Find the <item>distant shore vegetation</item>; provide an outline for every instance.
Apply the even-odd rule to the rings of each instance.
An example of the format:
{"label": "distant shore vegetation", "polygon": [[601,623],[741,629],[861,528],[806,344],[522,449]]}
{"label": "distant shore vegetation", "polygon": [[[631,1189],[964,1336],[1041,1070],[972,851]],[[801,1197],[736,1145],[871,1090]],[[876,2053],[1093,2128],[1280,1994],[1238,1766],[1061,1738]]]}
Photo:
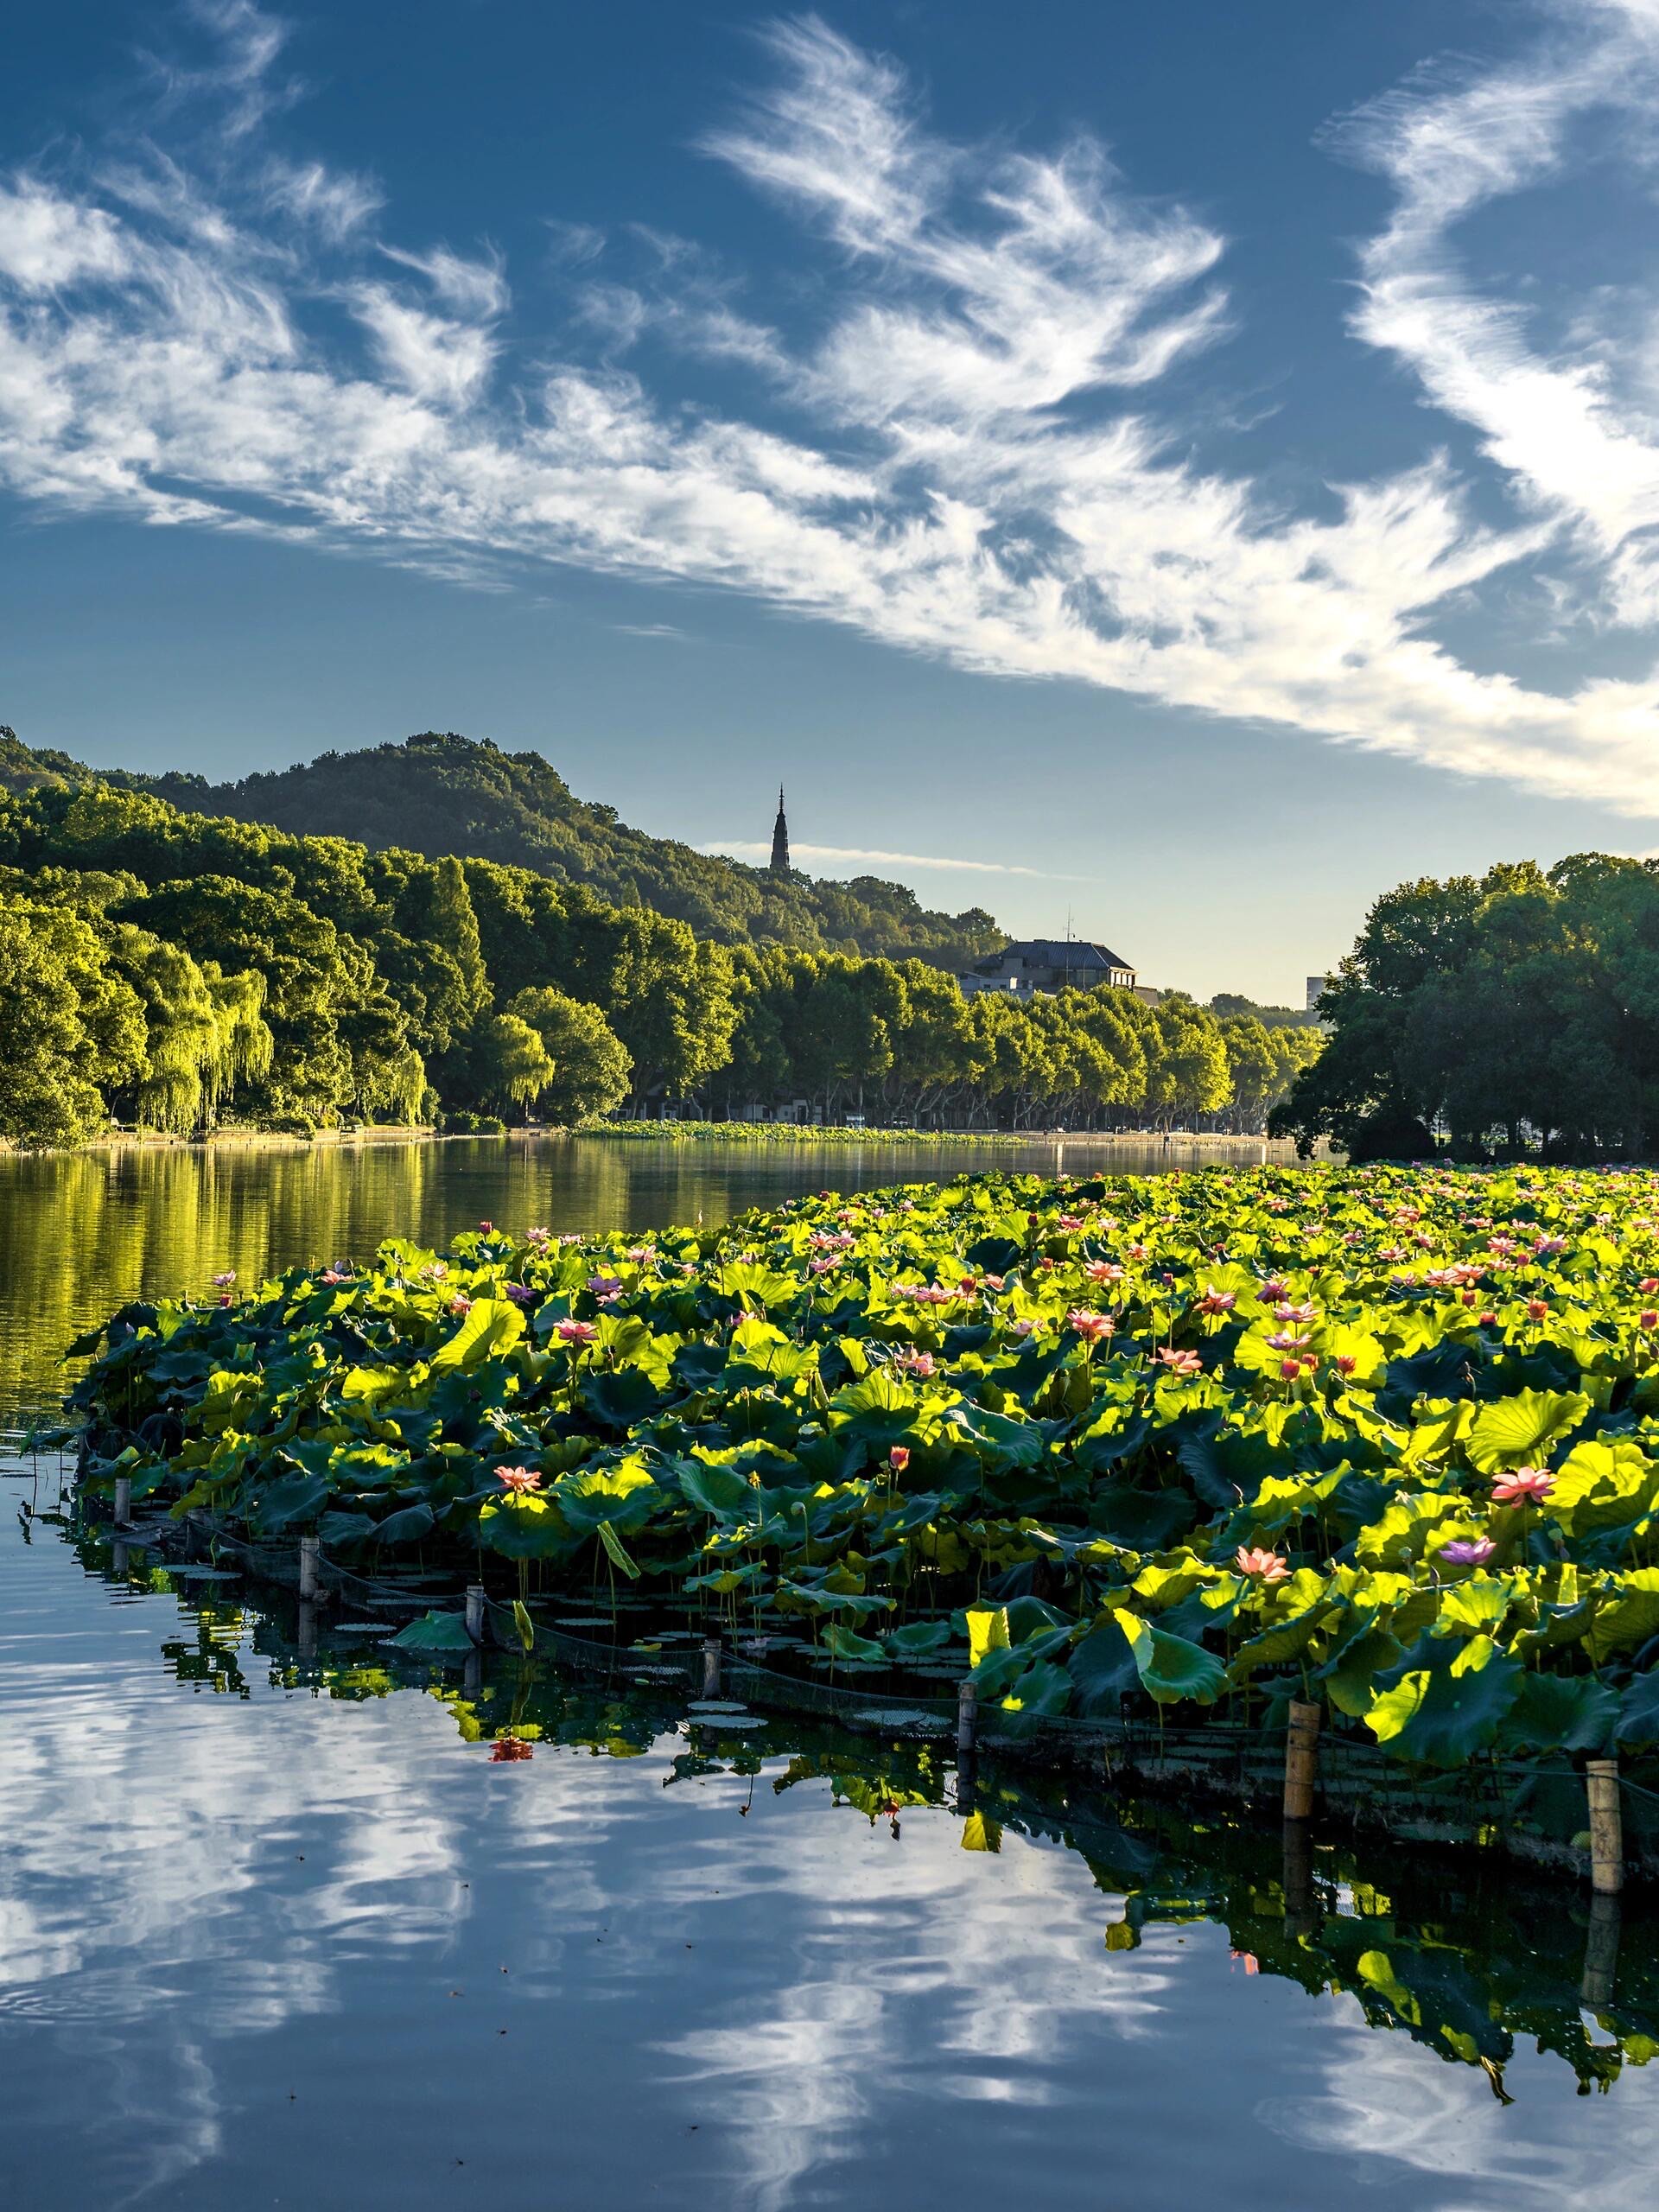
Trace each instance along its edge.
{"label": "distant shore vegetation", "polygon": [[355,1122],[479,1129],[531,1122],[575,1127],[624,1111],[637,1119],[912,1125],[925,1132],[1185,1128],[1254,1132],[1319,1051],[1319,1031],[1166,994],[1156,1006],[1111,988],[1034,997],[963,995],[954,976],[926,961],[711,941],[683,919],[487,858],[432,857],[182,811],[150,792],[60,778],[0,792],[0,1140],[35,1147],[74,1145],[120,1128],[193,1136],[233,1123],[302,1136]]}

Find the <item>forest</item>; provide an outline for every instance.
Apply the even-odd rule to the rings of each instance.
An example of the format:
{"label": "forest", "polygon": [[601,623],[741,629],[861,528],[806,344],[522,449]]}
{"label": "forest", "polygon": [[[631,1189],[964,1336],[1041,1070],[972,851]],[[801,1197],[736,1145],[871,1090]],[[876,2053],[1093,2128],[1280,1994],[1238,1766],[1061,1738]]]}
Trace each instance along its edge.
{"label": "forest", "polygon": [[437,857],[181,811],[151,793],[68,779],[0,793],[0,1138],[33,1145],[72,1145],[118,1125],[193,1135],[226,1122],[301,1135],[351,1123],[412,1123],[464,1130],[529,1120],[572,1125],[619,1108],[743,1117],[806,1103],[813,1119],[1011,1128],[1202,1125],[1254,1130],[1319,1048],[1319,1032],[1204,1008],[1179,993],[1150,1007],[1126,991],[1071,992],[1020,1006],[987,994],[964,998],[952,976],[924,961],[710,941],[683,919],[486,858]]}
{"label": "forest", "polygon": [[1659,868],[1654,861],[1592,853],[1571,856],[1547,871],[1530,861],[1494,867],[1483,878],[1421,879],[1390,891],[1372,907],[1355,948],[1319,1001],[1329,1041],[1273,1113],[1273,1127],[1306,1150],[1327,1136],[1357,1159],[1423,1157],[1440,1146],[1459,1158],[1651,1159],[1659,1132]]}
{"label": "forest", "polygon": [[[535,752],[510,753],[454,733],[425,732],[398,744],[321,754],[309,762],[215,785],[196,774],[94,771],[59,751],[32,749],[0,728],[0,783],[21,789],[38,781],[74,785],[95,780],[163,798],[181,810],[273,826],[297,836],[346,835],[372,849],[492,860],[584,887],[611,905],[641,905],[689,923],[698,936],[728,945],[748,943],[929,960],[955,971],[1006,942],[992,915],[977,906],[954,916],[924,907],[908,887],[868,875],[842,883],[793,871],[785,877],[641,831],[620,820],[614,808],[578,799],[551,765]],[[757,796],[766,811],[755,831],[771,835],[770,788]]]}

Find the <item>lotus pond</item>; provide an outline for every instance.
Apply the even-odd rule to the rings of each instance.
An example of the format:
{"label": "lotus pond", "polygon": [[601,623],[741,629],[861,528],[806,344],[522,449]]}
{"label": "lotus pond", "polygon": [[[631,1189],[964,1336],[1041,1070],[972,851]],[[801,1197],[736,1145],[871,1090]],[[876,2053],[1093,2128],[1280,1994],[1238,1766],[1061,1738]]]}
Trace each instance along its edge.
{"label": "lotus pond", "polygon": [[[843,1679],[866,1669],[902,1689],[971,1669],[982,1704],[1007,1729],[1151,1710],[1272,1730],[1292,1695],[1325,1706],[1329,1726],[1417,1768],[1458,1769],[1485,1758],[1622,1751],[1648,1777],[1659,1711],[1659,1185],[1652,1176],[1263,1169],[1071,1181],[989,1173],[849,1196],[825,1192],[717,1227],[591,1236],[480,1224],[442,1255],[392,1238],[371,1264],[299,1268],[207,1300],[132,1303],[75,1347],[97,1359],[74,1395],[90,1425],[86,1483],[268,1537],[315,1529],[328,1557],[351,1568],[406,1558],[513,1591],[526,1639],[532,1592],[619,1615],[618,1589],[657,1592]],[[461,1636],[438,1608],[410,1640]]]}
{"label": "lotus pond", "polygon": [[[0,1525],[0,2171],[33,2208],[309,2204],[842,2208],[882,2190],[923,2208],[1006,2196],[1046,2206],[1306,2212],[1361,2187],[1382,2212],[1634,2212],[1650,2200],[1659,2104],[1659,1923],[1643,1888],[1615,1906],[1478,1851],[1440,1856],[1328,1821],[1307,1836],[1027,1762],[1021,1727],[1081,1726],[1097,1705],[1176,1730],[1269,1732],[1288,1687],[1412,1789],[1568,1763],[1573,1741],[1611,1745],[1639,1778],[1650,1653],[1627,1611],[1649,1587],[1653,1178],[1218,1174],[1052,1187],[978,1173],[942,1189],[819,1201],[819,1184],[880,1183],[880,1162],[764,1160],[759,1185],[704,1157],[594,1202],[524,1147],[467,1144],[384,1156],[0,1163],[0,1352],[29,1378],[12,1418],[43,1416],[52,1347],[128,1301],[92,1390],[100,1471],[29,1450],[1,1470],[19,1510]],[[662,1658],[713,1624],[810,1686],[878,1706],[859,1727],[692,1688]],[[960,1774],[947,1739],[880,1724],[880,1704],[924,1706],[971,1663],[1011,1737]],[[411,1649],[406,1633],[483,1567],[511,1641],[478,1653]],[[312,1528],[342,1573],[319,1608],[241,1573],[214,1529],[285,1557]],[[1488,1692],[1476,1737],[1402,1744],[1448,1658]],[[600,1663],[574,1669],[518,1648],[514,1600],[538,1629],[568,1622]],[[124,1453],[141,1529],[114,1542],[105,1499]],[[607,1223],[717,1219],[753,1203],[728,1231],[609,1233]],[[1393,1737],[1372,1726],[1381,1699],[1428,1678]],[[171,1508],[196,1490],[205,1532],[185,1558]],[[331,1263],[415,1230],[372,1268]],[[1574,1501],[1584,1469],[1600,1467],[1599,1515]],[[1493,1409],[1530,1422],[1493,1450]]]}

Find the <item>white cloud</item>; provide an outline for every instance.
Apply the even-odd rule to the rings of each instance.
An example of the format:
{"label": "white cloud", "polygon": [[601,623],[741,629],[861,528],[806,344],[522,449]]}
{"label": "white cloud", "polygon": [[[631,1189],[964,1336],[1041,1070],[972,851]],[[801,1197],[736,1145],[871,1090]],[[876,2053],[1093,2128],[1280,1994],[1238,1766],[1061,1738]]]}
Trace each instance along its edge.
{"label": "white cloud", "polygon": [[[1072,680],[1242,721],[1272,724],[1640,814],[1659,814],[1659,671],[1544,689],[1459,661],[1433,626],[1511,567],[1559,596],[1563,533],[1573,533],[1574,588],[1599,613],[1659,620],[1644,536],[1659,507],[1647,428],[1600,352],[1534,362],[1517,315],[1456,282],[1442,241],[1464,211],[1569,160],[1567,123],[1597,99],[1657,114],[1654,4],[1561,0],[1559,34],[1541,54],[1437,90],[1419,86],[1351,126],[1349,142],[1395,178],[1396,218],[1368,252],[1358,334],[1413,360],[1436,405],[1481,423],[1492,459],[1529,501],[1516,525],[1478,524],[1465,485],[1442,456],[1380,480],[1337,486],[1321,514],[1287,513],[1246,478],[1194,466],[1166,376],[1214,345],[1236,315],[1214,281],[1224,243],[1193,216],[1137,201],[1099,146],[1079,140],[1049,157],[949,143],[926,128],[898,70],[809,18],[771,35],[777,84],[708,148],[825,241],[817,335],[796,345],[734,305],[734,283],[698,251],[658,238],[645,290],[583,274],[602,242],[583,226],[554,226],[579,307],[601,321],[601,360],[507,354],[505,274],[493,257],[378,245],[369,187],[318,167],[283,194],[253,124],[283,104],[279,29],[242,3],[218,8],[226,58],[191,81],[232,105],[242,172],[219,136],[174,205],[105,207],[96,172],[79,185],[15,177],[0,207],[0,482],[55,511],[124,508],[150,522],[278,531],[462,575],[502,558],[723,588],[978,671]],[[615,366],[647,329],[681,349],[741,358],[764,373],[781,409],[766,425],[687,406]],[[343,298],[363,334],[355,346],[323,307]]]}
{"label": "white cloud", "polygon": [[1564,323],[1555,351],[1540,350],[1547,319],[1540,304],[1494,296],[1464,274],[1451,249],[1452,232],[1488,205],[1559,177],[1573,165],[1584,130],[1651,129],[1659,114],[1659,10],[1649,0],[1565,0],[1554,35],[1507,66],[1414,87],[1370,105],[1332,136],[1334,143],[1388,175],[1397,191],[1392,219],[1363,254],[1363,296],[1353,327],[1370,343],[1393,351],[1414,370],[1431,402],[1481,431],[1486,453],[1544,512],[1570,519],[1605,577],[1600,611],[1612,619],[1646,626],[1659,619],[1659,545],[1643,535],[1659,527],[1659,422],[1651,379],[1652,301],[1637,301],[1638,344],[1621,344],[1616,329],[1631,303],[1615,294],[1586,298]]}

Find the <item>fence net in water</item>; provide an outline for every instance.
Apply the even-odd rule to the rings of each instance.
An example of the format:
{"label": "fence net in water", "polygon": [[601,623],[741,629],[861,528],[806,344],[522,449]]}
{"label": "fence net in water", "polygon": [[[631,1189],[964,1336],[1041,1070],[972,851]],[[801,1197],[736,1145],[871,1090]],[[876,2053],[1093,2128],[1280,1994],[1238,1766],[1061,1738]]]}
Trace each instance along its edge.
{"label": "fence net in water", "polygon": [[[689,1707],[719,1706],[732,1726],[747,1708],[800,1714],[894,1738],[954,1738],[960,1714],[957,1675],[934,1690],[864,1690],[843,1671],[822,1679],[767,1658],[789,1650],[790,1638],[721,1626],[718,1689],[708,1699],[708,1627],[701,1621],[626,1640],[630,1615],[671,1611],[662,1600],[617,1599],[613,1611],[577,1613],[578,1596],[537,1597],[526,1610],[530,1642],[511,1602],[485,1600],[484,1638],[499,1649],[624,1686],[685,1690]],[[1318,1782],[1320,1817],[1408,1841],[1498,1848],[1521,1859],[1578,1871],[1588,1864],[1585,1778],[1569,1759],[1485,1758],[1445,1774],[1406,1766],[1365,1743],[1331,1732],[1319,1740]],[[1276,1813],[1285,1776],[1284,1728],[1214,1719],[1195,1726],[1168,1726],[1130,1713],[1109,1719],[1011,1711],[988,1699],[976,1706],[976,1744],[988,1755],[1077,1769],[1108,1786],[1117,1775],[1160,1789]],[[335,1625],[396,1637],[398,1624],[434,1610],[459,1616],[465,1599],[450,1573],[402,1568],[365,1575],[318,1550],[319,1592],[360,1608],[366,1619]],[[294,1541],[246,1540],[194,1516],[183,1537],[238,1563],[254,1577],[293,1590],[301,1578]],[[1622,1772],[1619,1780],[1626,1866],[1632,1874],[1659,1880],[1659,1789]],[[149,1521],[125,1534],[129,1544],[173,1547],[181,1533],[171,1521]]]}

